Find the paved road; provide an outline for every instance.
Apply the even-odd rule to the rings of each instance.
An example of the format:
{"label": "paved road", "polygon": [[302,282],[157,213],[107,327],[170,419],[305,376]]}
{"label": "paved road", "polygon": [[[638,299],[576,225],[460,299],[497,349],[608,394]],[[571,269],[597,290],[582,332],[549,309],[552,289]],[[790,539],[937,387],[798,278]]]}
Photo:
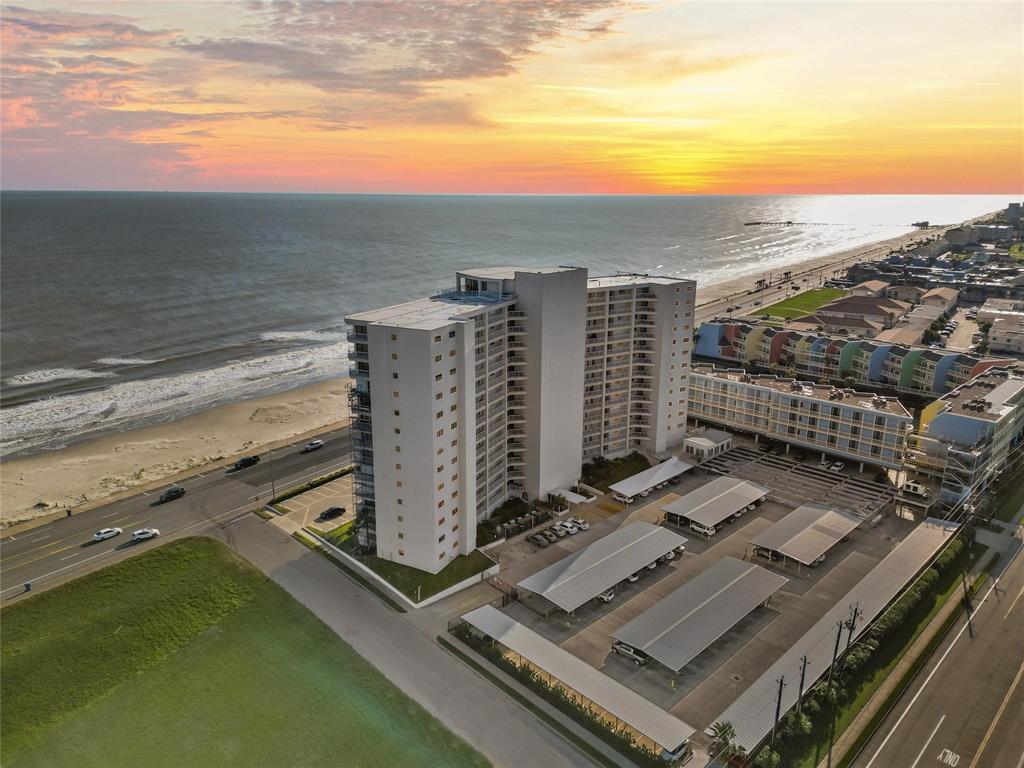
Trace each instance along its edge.
{"label": "paved road", "polygon": [[249,514],[211,534],[224,541],[300,601],[396,685],[484,755],[498,768],[592,766],[591,762],[567,742],[547,728],[535,716],[441,648],[430,634],[424,633],[405,616],[392,611],[321,556],[304,548],[275,526]]}
{"label": "paved road", "polygon": [[[188,492],[183,498],[163,504],[156,503],[160,491],[144,493],[72,516],[0,541],[0,596],[8,603],[24,595],[24,582],[31,582],[36,589],[47,587],[157,545],[161,540],[206,532],[239,514],[255,508],[257,497],[266,500],[271,497],[271,473],[278,490],[316,477],[350,463],[350,442],[347,426],[322,435],[326,446],[314,452],[301,453],[301,444],[274,450],[273,467],[265,453],[259,465],[237,472],[226,473],[223,468],[211,469],[179,482]],[[132,544],[129,539],[131,531],[143,527],[155,527],[161,531],[160,539]],[[93,532],[106,527],[119,527],[125,530],[120,536],[97,543],[92,542]]]}
{"label": "paved road", "polygon": [[1024,657],[1024,557],[1017,556],[994,586],[986,586],[976,599],[972,633],[963,619],[951,632],[854,763],[854,768],[929,768],[934,765],[955,768],[1022,768],[1024,764]]}

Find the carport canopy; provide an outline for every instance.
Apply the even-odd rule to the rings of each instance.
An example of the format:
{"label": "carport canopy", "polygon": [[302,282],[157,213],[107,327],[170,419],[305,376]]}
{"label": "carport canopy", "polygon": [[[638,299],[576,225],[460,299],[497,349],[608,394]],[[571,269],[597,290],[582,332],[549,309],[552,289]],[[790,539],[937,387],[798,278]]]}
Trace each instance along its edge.
{"label": "carport canopy", "polygon": [[857,528],[862,521],[860,517],[834,506],[812,503],[800,506],[754,538],[750,543],[755,547],[773,552],[805,565],[811,565],[844,537]]}
{"label": "carport canopy", "polygon": [[549,495],[560,495],[565,498],[568,503],[575,505],[585,503],[590,500],[586,497],[565,488],[557,488]]}
{"label": "carport canopy", "polygon": [[519,582],[518,587],[545,598],[566,612],[574,610],[659,558],[685,544],[687,539],[665,528],[645,522],[634,522],[619,529]]}
{"label": "carport canopy", "polygon": [[667,515],[685,519],[711,527],[717,526],[742,509],[767,495],[768,489],[750,482],[733,477],[721,476],[661,508]]}
{"label": "carport canopy", "polygon": [[691,738],[695,729],[638,694],[490,605],[486,605],[465,614],[462,618],[472,626],[522,658],[525,662],[552,677],[562,686],[578,694],[630,729],[668,752],[675,752]]}
{"label": "carport canopy", "polygon": [[661,463],[638,473],[608,487],[611,491],[625,497],[632,498],[652,489],[662,483],[670,480],[692,469],[694,464],[673,457]]}
{"label": "carport canopy", "polygon": [[687,582],[646,611],[612,633],[612,637],[646,654],[677,673],[756,608],[765,602],[789,580],[762,567],[731,557],[725,557]]}

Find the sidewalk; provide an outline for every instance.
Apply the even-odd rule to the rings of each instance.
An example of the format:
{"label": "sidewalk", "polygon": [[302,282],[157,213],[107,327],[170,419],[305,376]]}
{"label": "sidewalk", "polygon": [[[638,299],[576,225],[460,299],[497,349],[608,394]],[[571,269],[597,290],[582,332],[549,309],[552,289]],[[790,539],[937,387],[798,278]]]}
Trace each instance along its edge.
{"label": "sidewalk", "polygon": [[[962,610],[962,595],[954,594],[947,601],[900,659],[892,671],[845,730],[836,740],[833,752],[833,763],[839,763],[891,694],[901,683],[904,677],[951,615]],[[990,557],[992,552],[999,551],[1001,556],[1000,563],[1008,560],[1007,553],[1021,545],[1016,527],[1011,535],[1001,535],[979,530],[977,534],[988,533],[994,537],[998,537],[999,542],[983,541],[990,550],[985,555],[986,559]],[[818,768],[827,768],[827,757],[819,763]],[[978,536],[979,541],[986,537]]]}

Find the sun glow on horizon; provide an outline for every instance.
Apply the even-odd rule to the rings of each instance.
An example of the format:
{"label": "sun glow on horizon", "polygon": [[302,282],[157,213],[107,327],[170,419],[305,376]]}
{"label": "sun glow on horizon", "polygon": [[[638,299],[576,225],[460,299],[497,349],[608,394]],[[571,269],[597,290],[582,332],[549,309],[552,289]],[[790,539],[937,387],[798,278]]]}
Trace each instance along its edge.
{"label": "sun glow on horizon", "polygon": [[317,2],[226,4],[90,1],[5,7],[3,14],[3,144],[4,188],[173,189],[262,191],[527,192],[545,193],[1018,192],[1024,188],[1024,59],[1020,34],[1024,13],[1020,3],[620,2],[616,0],[563,0],[540,4],[523,0],[469,4],[439,0],[394,3],[377,0],[334,5]]}

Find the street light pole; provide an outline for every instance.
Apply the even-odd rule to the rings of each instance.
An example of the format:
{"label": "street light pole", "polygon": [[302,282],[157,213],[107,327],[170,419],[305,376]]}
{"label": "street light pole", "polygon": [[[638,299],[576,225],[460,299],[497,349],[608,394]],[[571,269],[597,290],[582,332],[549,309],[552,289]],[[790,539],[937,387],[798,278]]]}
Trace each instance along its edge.
{"label": "street light pole", "polygon": [[271,448],[268,452],[270,463],[270,469],[272,489],[272,502],[276,497],[276,485],[274,473],[273,456],[273,452]]}

